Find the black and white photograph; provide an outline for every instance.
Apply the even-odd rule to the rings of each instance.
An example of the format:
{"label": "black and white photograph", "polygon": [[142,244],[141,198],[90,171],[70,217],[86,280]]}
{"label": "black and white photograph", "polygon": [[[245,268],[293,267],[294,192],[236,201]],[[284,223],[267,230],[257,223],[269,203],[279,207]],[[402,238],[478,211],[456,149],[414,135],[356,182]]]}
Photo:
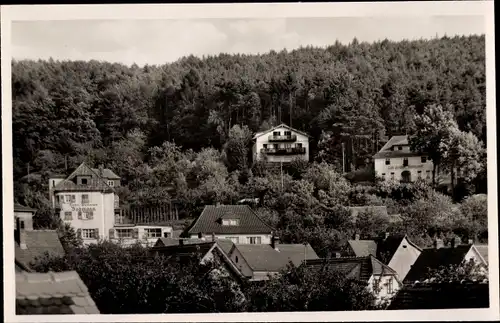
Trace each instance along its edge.
{"label": "black and white photograph", "polygon": [[257,321],[490,320],[500,319],[498,291],[498,209],[497,204],[495,66],[492,1],[431,2],[143,5],[2,6],[2,157],[5,320],[9,322],[220,321]]}

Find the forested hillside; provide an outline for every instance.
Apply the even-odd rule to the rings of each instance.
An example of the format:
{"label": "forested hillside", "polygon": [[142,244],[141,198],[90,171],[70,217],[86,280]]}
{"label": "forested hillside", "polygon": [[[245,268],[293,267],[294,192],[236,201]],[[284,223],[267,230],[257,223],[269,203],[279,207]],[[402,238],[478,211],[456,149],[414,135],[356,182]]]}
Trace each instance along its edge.
{"label": "forested hillside", "polygon": [[[256,176],[258,169],[248,170],[251,166],[245,153],[252,133],[282,122],[311,134],[311,158],[318,162],[327,162],[333,171],[341,171],[341,144],[346,143],[349,171],[369,165],[371,157],[392,134],[412,133],[415,127],[413,117],[421,113],[425,106],[436,104],[451,110],[461,131],[471,131],[485,144],[485,36],[471,36],[414,41],[361,43],[355,40],[349,45],[335,44],[326,48],[303,48],[289,52],[272,52],[261,55],[220,55],[206,58],[187,57],[171,64],[141,67],[99,62],[14,61],[12,66],[13,108],[14,174],[18,201],[41,209],[47,206],[47,179],[49,173],[67,173],[84,160],[93,165],[104,164],[121,176],[124,186],[120,193],[125,203],[145,204],[160,203],[171,198],[182,199],[188,215],[195,215],[201,204],[219,201],[228,203],[249,195],[255,196],[258,190],[251,190],[248,183],[257,186],[271,185],[270,180]],[[291,190],[312,190],[317,198],[318,189],[298,181]],[[323,171],[310,169],[310,178],[317,178]]]}

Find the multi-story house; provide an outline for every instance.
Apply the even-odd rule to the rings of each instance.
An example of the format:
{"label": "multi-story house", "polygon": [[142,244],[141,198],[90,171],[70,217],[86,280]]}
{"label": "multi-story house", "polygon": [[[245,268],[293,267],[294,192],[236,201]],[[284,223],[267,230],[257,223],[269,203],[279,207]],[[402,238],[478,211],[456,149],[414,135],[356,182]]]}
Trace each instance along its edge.
{"label": "multi-story house", "polygon": [[226,239],[232,241],[237,244],[271,244],[271,240],[273,233],[273,229],[268,225],[247,205],[207,205],[199,216],[187,231],[187,235],[191,238],[207,239]]}
{"label": "multi-story house", "polygon": [[155,220],[161,220],[162,214],[142,213],[144,219],[147,215],[147,220],[139,221],[124,218],[119,199],[115,191],[116,187],[120,186],[120,177],[102,166],[97,169],[93,169],[83,163],[66,178],[59,176],[52,176],[49,180],[49,186],[50,198],[56,211],[64,222],[70,224],[82,238],[85,244],[95,243],[100,239],[107,239],[124,242],[126,244],[138,241],[153,244],[161,237],[169,237],[174,229],[169,225],[158,225]]}
{"label": "multi-story house", "polygon": [[286,163],[291,161],[295,158],[301,158],[309,162],[309,136],[305,133],[290,127],[284,124],[282,124],[265,131],[256,133],[253,138],[254,142],[252,150],[254,161],[263,160],[270,163]]}
{"label": "multi-story house", "polygon": [[415,181],[418,177],[428,181],[432,180],[433,163],[428,157],[410,150],[410,146],[408,140],[408,136],[393,136],[374,157],[375,171],[377,176],[381,177],[387,180],[393,180],[405,182],[410,182]]}

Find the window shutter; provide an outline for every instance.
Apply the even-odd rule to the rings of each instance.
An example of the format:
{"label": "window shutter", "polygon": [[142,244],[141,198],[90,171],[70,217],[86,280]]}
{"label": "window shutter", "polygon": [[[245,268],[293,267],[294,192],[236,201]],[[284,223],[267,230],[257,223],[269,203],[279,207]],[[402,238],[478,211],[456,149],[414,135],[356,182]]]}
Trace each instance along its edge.
{"label": "window shutter", "polygon": [[133,239],[138,239],[139,237],[139,230],[138,228],[134,228],[133,231],[133,236],[132,234]]}
{"label": "window shutter", "polygon": [[71,195],[71,201],[72,203],[76,203],[76,196],[75,195]]}
{"label": "window shutter", "polygon": [[82,220],[82,212],[80,211],[78,211],[78,219],[81,220]]}
{"label": "window shutter", "polygon": [[99,239],[99,229],[97,228],[95,229],[94,230],[94,237],[95,239]]}
{"label": "window shutter", "polygon": [[77,235],[77,237],[81,238],[82,236],[82,230],[81,229],[77,229],[77,233],[76,231]]}
{"label": "window shutter", "polygon": [[94,217],[94,213],[95,212],[91,211],[89,212],[88,213],[88,219],[93,219]]}
{"label": "window shutter", "polygon": [[115,237],[115,231],[112,227],[110,230],[109,228],[109,237],[110,239],[114,239]]}

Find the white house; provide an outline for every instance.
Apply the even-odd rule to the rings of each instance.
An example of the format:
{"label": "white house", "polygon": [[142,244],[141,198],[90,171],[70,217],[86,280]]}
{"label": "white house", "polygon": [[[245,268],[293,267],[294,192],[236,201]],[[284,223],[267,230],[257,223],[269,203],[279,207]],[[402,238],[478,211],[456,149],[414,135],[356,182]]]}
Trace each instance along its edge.
{"label": "white house", "polygon": [[156,225],[152,223],[142,223],[138,225],[132,221],[124,222],[118,196],[115,192],[115,187],[120,186],[120,178],[110,170],[102,167],[94,169],[83,163],[67,177],[59,176],[52,176],[49,180],[49,192],[53,207],[64,222],[72,226],[83,240],[84,244],[94,243],[101,239],[108,239],[116,241],[122,241],[126,244],[138,242],[154,244],[159,237],[168,237],[174,229],[170,226],[162,225]]}
{"label": "white house", "polygon": [[301,158],[309,162],[309,136],[305,133],[290,127],[284,124],[281,124],[268,130],[256,133],[253,138],[254,142],[252,150],[254,161],[263,160],[272,163],[286,163],[291,161],[295,158]]}
{"label": "white house", "polygon": [[247,205],[207,205],[199,216],[193,223],[187,232],[190,238],[209,239],[226,239],[238,244],[271,244],[271,238],[274,230],[268,225]]}
{"label": "white house", "polygon": [[425,155],[419,154],[410,150],[410,146],[408,140],[408,136],[393,136],[381,149],[374,157],[375,171],[377,176],[381,177],[387,180],[393,180],[407,182],[415,181],[417,178],[421,178],[430,181],[432,180],[433,163]]}

